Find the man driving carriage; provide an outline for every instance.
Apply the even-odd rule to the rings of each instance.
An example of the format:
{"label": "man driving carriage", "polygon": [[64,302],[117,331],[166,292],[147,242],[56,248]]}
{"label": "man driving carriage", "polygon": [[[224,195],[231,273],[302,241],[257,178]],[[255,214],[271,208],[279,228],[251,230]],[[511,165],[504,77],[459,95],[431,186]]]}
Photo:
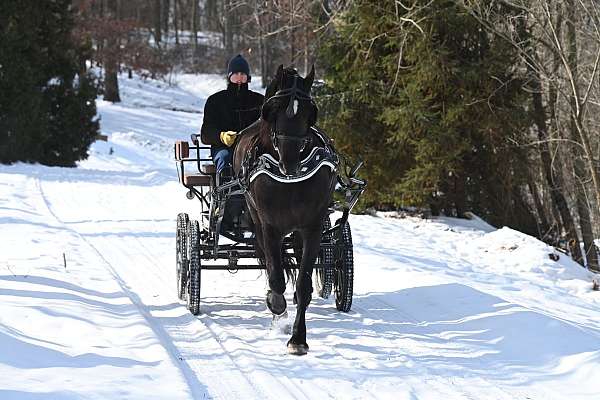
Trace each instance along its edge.
{"label": "man driving carriage", "polygon": [[203,123],[201,129],[201,140],[204,144],[211,145],[211,156],[215,164],[218,177],[222,173],[229,173],[225,169],[231,167],[232,155],[231,148],[235,142],[238,133],[259,119],[264,98],[262,94],[249,90],[248,84],[251,80],[249,64],[239,53],[229,61],[227,72],[227,88],[211,95],[207,100],[205,105]]}

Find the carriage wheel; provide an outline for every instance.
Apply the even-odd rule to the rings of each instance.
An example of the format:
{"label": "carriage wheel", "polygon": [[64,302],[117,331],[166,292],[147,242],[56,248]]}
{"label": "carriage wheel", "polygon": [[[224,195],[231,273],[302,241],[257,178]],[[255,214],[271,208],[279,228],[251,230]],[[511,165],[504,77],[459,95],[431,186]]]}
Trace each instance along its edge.
{"label": "carriage wheel", "polygon": [[180,213],[177,217],[176,238],[176,267],[177,289],[178,299],[185,300],[187,280],[188,264],[189,261],[187,251],[187,233],[189,222],[188,214],[184,213]]}
{"label": "carriage wheel", "polygon": [[187,285],[187,292],[186,297],[187,303],[187,307],[192,314],[195,315],[199,314],[200,298],[201,272],[199,225],[197,220],[192,220],[188,225],[188,255],[189,263]]}
{"label": "carriage wheel", "polygon": [[[315,287],[319,296],[324,299],[326,299],[330,296],[332,288],[335,262],[334,264],[334,250],[330,247],[322,247],[319,252],[318,261],[323,267],[319,269],[315,269]],[[326,216],[323,223],[323,230],[331,229],[331,224],[329,216]],[[332,233],[323,236],[322,242],[331,243]]]}
{"label": "carriage wheel", "polygon": [[[347,221],[340,229],[334,232],[336,239],[335,264],[334,284],[336,299],[336,308],[340,311],[349,312],[352,304],[353,288],[353,274],[354,270],[352,237],[350,227]],[[339,219],[336,224],[340,223]]]}

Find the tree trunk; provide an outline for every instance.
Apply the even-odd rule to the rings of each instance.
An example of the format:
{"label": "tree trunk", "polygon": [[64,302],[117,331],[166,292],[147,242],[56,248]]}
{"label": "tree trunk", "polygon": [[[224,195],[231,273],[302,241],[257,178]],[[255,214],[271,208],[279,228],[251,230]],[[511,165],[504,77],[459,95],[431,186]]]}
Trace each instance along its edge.
{"label": "tree trunk", "polygon": [[179,19],[180,17],[179,25],[181,32],[189,30],[189,26],[186,26],[187,21],[185,17],[185,13],[187,10],[184,3],[184,5],[182,5],[182,0],[175,0],[173,1],[177,2],[177,6],[179,11]]}
{"label": "tree trunk", "polygon": [[162,1],[161,5],[162,5],[161,17],[162,29],[165,33],[165,36],[170,36],[168,35],[169,29],[169,19],[170,5],[170,1],[168,0],[160,0]]}
{"label": "tree trunk", "polygon": [[119,93],[118,76],[118,63],[116,53],[118,40],[112,38],[107,41],[107,56],[105,60],[105,77],[104,86],[105,84],[104,100],[112,102],[119,102],[121,101]]}
{"label": "tree trunk", "polygon": [[454,173],[453,178],[454,188],[452,196],[454,197],[453,201],[453,205],[456,212],[456,217],[460,218],[464,218],[467,210],[466,197],[466,183],[465,178],[462,173]]}
{"label": "tree trunk", "polygon": [[257,35],[259,62],[259,67],[261,74],[262,88],[266,87],[264,72],[265,74],[265,50],[264,41],[265,41],[262,21],[261,20],[261,9],[260,2],[255,2],[254,17],[257,29]]}
{"label": "tree trunk", "polygon": [[161,0],[154,0],[153,3],[153,10],[152,8],[153,16],[154,34],[156,42],[160,43],[162,39],[161,30]]}
{"label": "tree trunk", "polygon": [[179,1],[175,0],[173,2],[173,19],[172,17],[175,34],[175,44],[179,46],[179,36],[178,32],[179,28],[178,23],[178,17],[179,11],[178,2]]}
{"label": "tree trunk", "polygon": [[232,8],[231,0],[224,0],[224,16],[225,20],[224,29],[224,45],[227,56],[229,57],[233,56],[234,49],[233,40],[234,34],[233,30],[234,20],[234,14]]}
{"label": "tree trunk", "polygon": [[198,50],[198,0],[192,0],[192,19],[191,24],[193,36],[194,50],[194,59],[196,59],[196,57]]}
{"label": "tree trunk", "polygon": [[[541,161],[545,179],[549,189],[551,198],[560,215],[571,254],[576,261],[580,262],[582,258],[575,223],[568,206],[566,198],[562,192],[564,187],[560,174],[553,174],[553,163],[551,155],[548,130],[546,122],[546,114],[542,100],[542,85],[541,87],[539,72],[529,69],[532,76],[532,97],[534,120],[537,127],[538,138],[540,143],[539,148]],[[555,160],[554,165],[561,170],[560,160]],[[551,89],[550,95],[551,97],[555,94]],[[553,110],[550,114],[554,115]]]}
{"label": "tree trunk", "polygon": [[273,63],[273,42],[274,40],[272,36],[268,35],[273,29],[272,6],[271,2],[267,2],[265,16],[263,20],[264,33],[263,38],[263,55],[261,75],[262,75],[262,86],[265,88],[273,77],[274,68]]}
{"label": "tree trunk", "polygon": [[205,8],[206,28],[211,31],[215,31],[219,30],[219,16],[217,11],[218,9],[216,0],[206,0],[205,4]]}
{"label": "tree trunk", "polygon": [[[105,82],[104,80],[105,87],[104,100],[112,102],[120,102],[118,79],[118,62],[119,40],[114,33],[106,40],[105,59],[104,61],[105,65]],[[107,11],[110,18],[115,19],[117,14],[117,5],[116,0],[107,0]]]}
{"label": "tree trunk", "polygon": [[[569,146],[573,157],[573,173],[575,180],[574,185],[576,202],[582,236],[588,269],[598,270],[598,258],[597,251],[595,246],[589,209],[587,199],[586,188],[584,184],[586,177],[584,154],[578,144]],[[576,87],[579,83],[579,67],[577,51],[576,16],[576,6],[573,0],[568,0],[566,4],[567,14],[567,38],[568,54],[567,58],[571,73],[572,84]],[[578,90],[574,89],[570,98],[571,113],[570,124],[570,138],[575,144],[587,134],[582,132],[579,123],[581,116],[581,107]],[[594,168],[592,163],[591,174],[594,175]]]}
{"label": "tree trunk", "polygon": [[538,218],[536,219],[539,221],[538,226],[538,235],[539,239],[548,243],[548,239],[551,238],[550,243],[554,245],[558,244],[554,242],[554,236],[550,230],[550,226],[546,217],[546,213],[540,198],[536,183],[532,177],[530,168],[528,169],[527,176],[528,186],[529,190],[534,202],[534,204]]}
{"label": "tree trunk", "polygon": [[[304,31],[304,73],[305,77],[309,72],[310,68],[309,63],[310,65],[309,54],[309,45],[310,41],[309,36],[309,32],[310,32],[308,24],[309,23],[308,18],[305,22]],[[308,1],[305,1],[304,9],[308,14],[308,5],[309,7]]]}
{"label": "tree trunk", "polygon": [[[570,211],[568,213],[568,220],[563,220],[569,250],[574,260],[583,265],[583,258],[581,250],[580,243],[573,216]],[[558,128],[562,125],[558,122],[557,107],[558,109],[558,92],[557,83],[549,82],[549,105],[551,126]],[[556,160],[552,160],[550,156],[550,146],[548,146],[548,157],[552,174],[557,186],[561,190],[565,190],[564,178],[561,172],[565,168],[561,165],[558,156]],[[560,38],[563,24],[563,15],[560,3],[556,3],[556,36]],[[552,70],[549,76],[554,77],[558,76],[561,63],[561,58],[557,51],[553,52]],[[566,200],[567,196],[563,193],[562,199],[565,203],[558,203],[557,207],[561,213],[561,218],[567,216],[563,209],[570,209]],[[557,165],[556,169],[559,173],[555,173],[551,165]]]}
{"label": "tree trunk", "polygon": [[294,61],[295,63],[295,34],[294,25],[295,21],[294,14],[294,0],[289,1],[291,4],[289,29],[290,35],[289,33],[290,53],[290,65],[295,66]]}

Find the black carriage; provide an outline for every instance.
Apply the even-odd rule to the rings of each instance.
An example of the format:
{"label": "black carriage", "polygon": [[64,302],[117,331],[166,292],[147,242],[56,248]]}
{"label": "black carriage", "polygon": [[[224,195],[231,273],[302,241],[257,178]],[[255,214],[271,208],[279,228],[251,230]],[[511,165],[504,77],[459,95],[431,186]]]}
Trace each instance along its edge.
{"label": "black carriage", "polygon": [[[227,174],[217,174],[212,159],[208,156],[210,147],[199,144],[199,135],[193,134],[190,142],[176,141],[174,149],[179,181],[187,190],[186,197],[191,200],[196,199],[200,202],[199,219],[191,219],[187,213],[180,213],[177,217],[176,240],[176,268],[178,297],[184,301],[192,314],[197,315],[200,311],[201,274],[203,270],[252,270],[265,268],[264,260],[258,255],[252,222],[243,195],[244,189],[239,180]],[[366,182],[355,176],[362,163],[357,164],[351,168],[344,161],[339,168],[336,200],[330,205],[329,214],[340,210],[342,214],[332,227],[330,215],[325,216],[319,253],[314,266],[314,285],[319,297],[328,298],[333,290],[335,295],[337,309],[344,312],[350,311],[352,302],[354,269],[352,236],[348,219],[349,213],[364,190]],[[284,238],[282,250],[287,269],[293,269],[298,265],[301,251],[295,242],[293,233]],[[223,237],[229,239],[225,244]]]}

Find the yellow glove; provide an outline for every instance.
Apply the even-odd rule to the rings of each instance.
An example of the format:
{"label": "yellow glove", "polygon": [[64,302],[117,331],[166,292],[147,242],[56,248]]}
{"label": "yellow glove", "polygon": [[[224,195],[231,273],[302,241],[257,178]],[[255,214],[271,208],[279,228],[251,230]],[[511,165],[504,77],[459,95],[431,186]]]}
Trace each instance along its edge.
{"label": "yellow glove", "polygon": [[221,142],[225,144],[226,146],[231,147],[234,143],[236,139],[236,132],[232,131],[225,131],[220,133],[220,138]]}

